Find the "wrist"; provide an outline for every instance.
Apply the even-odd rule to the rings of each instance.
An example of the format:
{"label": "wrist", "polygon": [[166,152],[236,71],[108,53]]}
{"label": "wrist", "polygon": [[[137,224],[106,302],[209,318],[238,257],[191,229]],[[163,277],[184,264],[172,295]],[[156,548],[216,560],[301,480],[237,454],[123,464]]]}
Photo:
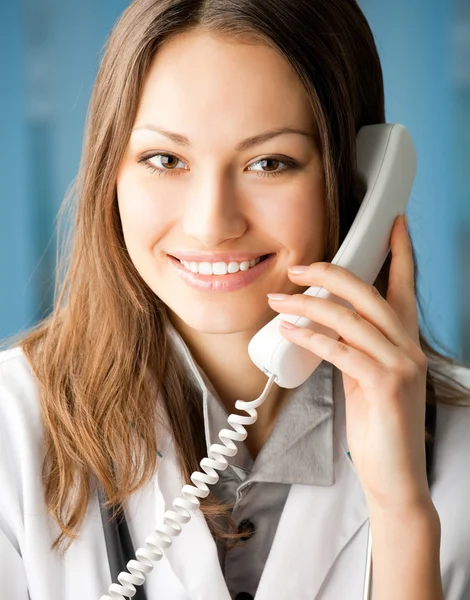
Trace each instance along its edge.
{"label": "wrist", "polygon": [[369,515],[372,543],[372,556],[374,579],[374,597],[386,599],[404,598],[443,600],[440,566],[441,527],[438,513],[431,501],[421,504],[385,510],[383,506],[371,506]]}
{"label": "wrist", "polygon": [[402,533],[408,536],[411,528],[419,535],[420,534],[434,540],[439,544],[441,532],[441,526],[439,516],[435,507],[430,498],[416,504],[397,507],[390,507],[386,508],[373,504],[369,505],[369,517],[371,530],[385,532],[389,531],[395,536],[400,536]]}
{"label": "wrist", "polygon": [[382,502],[366,495],[366,501],[368,508],[369,516],[373,515],[378,519],[395,519],[399,520],[403,518],[426,519],[431,520],[437,518],[437,512],[428,491],[427,493],[408,495],[404,500],[403,498],[398,502]]}

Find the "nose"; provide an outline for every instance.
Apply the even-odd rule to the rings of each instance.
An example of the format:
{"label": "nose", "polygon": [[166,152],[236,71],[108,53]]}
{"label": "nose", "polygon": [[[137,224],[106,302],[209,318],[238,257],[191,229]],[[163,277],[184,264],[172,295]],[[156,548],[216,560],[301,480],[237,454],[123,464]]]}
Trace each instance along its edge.
{"label": "nose", "polygon": [[186,235],[193,238],[203,247],[214,248],[229,240],[237,239],[243,235],[247,227],[247,220],[244,214],[235,189],[229,177],[221,175],[206,175],[201,177],[199,182],[194,182],[188,193],[183,220],[183,230]]}

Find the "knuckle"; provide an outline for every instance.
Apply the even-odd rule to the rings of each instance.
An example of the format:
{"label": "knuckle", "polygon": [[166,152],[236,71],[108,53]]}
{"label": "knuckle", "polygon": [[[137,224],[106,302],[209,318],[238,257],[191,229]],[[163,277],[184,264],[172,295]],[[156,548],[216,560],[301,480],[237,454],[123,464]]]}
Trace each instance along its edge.
{"label": "knuckle", "polygon": [[362,320],[362,318],[360,314],[355,311],[347,309],[344,314],[346,319],[354,322],[358,322]]}
{"label": "knuckle", "polygon": [[315,268],[325,273],[331,270],[333,266],[332,265],[331,263],[327,262],[318,262],[316,263],[315,264]]}
{"label": "knuckle", "polygon": [[418,365],[416,361],[409,359],[408,358],[405,362],[405,378],[408,380],[412,380],[417,376],[420,374],[421,370]]}
{"label": "knuckle", "polygon": [[363,291],[367,294],[373,298],[382,298],[382,297],[378,289],[373,285],[365,284],[363,287]]}
{"label": "knuckle", "polygon": [[382,388],[388,390],[389,393],[394,396],[400,396],[407,387],[420,376],[421,371],[415,361],[405,356],[401,356],[384,370],[381,385]]}
{"label": "knuckle", "polygon": [[417,364],[421,371],[422,370],[427,370],[428,364],[428,358],[424,352],[421,350],[419,348],[415,359]]}
{"label": "knuckle", "polygon": [[402,387],[415,379],[420,374],[421,370],[417,362],[414,360],[406,356],[402,356],[397,362],[394,366],[392,370],[393,375],[392,376],[395,382],[394,387],[402,389]]}
{"label": "knuckle", "polygon": [[332,348],[330,355],[334,359],[337,357],[342,357],[348,353],[349,349],[347,345],[340,342],[337,342]]}
{"label": "knuckle", "polygon": [[310,305],[313,298],[304,294],[297,294],[296,297],[300,303],[303,310],[307,309]]}

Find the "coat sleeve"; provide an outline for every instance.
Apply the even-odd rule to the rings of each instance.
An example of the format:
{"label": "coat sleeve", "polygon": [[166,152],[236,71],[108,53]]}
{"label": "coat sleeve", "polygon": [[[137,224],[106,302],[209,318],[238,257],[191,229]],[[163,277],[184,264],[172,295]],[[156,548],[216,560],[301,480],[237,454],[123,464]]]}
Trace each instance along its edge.
{"label": "coat sleeve", "polygon": [[8,386],[5,374],[5,358],[11,355],[11,351],[0,354],[0,595],[0,599],[29,600],[29,595],[25,567],[22,555],[23,518],[22,509],[24,496],[21,484],[21,464],[17,442],[19,434],[17,423],[11,416],[18,410],[18,391],[15,387],[15,380],[10,380]]}
{"label": "coat sleeve", "polygon": [[2,589],[2,598],[10,598],[16,600],[28,600],[29,598],[25,572],[22,559],[20,555],[14,547],[4,532],[0,528],[0,585]]}
{"label": "coat sleeve", "polygon": [[468,464],[470,453],[470,369],[457,368],[452,376],[461,382],[469,391],[467,398],[461,406],[438,403],[435,456],[433,469],[435,480],[431,487],[432,498],[439,514],[441,523],[441,542],[440,555],[443,590],[445,600],[470,600],[470,512],[468,506],[468,500],[470,496],[470,471]]}

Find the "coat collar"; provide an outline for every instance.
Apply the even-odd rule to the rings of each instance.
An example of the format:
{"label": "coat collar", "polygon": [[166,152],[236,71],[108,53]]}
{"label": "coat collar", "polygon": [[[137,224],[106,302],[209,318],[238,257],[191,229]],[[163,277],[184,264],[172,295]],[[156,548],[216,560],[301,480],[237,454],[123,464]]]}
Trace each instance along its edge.
{"label": "coat collar", "polygon": [[[343,549],[368,518],[366,501],[358,478],[347,453],[344,395],[341,372],[334,368],[335,419],[334,424],[334,463],[335,483],[331,486],[321,486],[292,484],[256,595],[255,600],[272,600],[274,589],[278,598],[294,597],[298,600],[312,600],[316,597],[330,569]],[[219,563],[216,545],[201,512],[197,511],[183,528],[182,532],[165,552],[169,565],[192,600],[231,600]],[[167,437],[168,442],[157,472],[155,493],[157,522],[161,523],[166,509],[171,508],[172,501],[180,494],[184,483],[181,479],[171,438]]]}

